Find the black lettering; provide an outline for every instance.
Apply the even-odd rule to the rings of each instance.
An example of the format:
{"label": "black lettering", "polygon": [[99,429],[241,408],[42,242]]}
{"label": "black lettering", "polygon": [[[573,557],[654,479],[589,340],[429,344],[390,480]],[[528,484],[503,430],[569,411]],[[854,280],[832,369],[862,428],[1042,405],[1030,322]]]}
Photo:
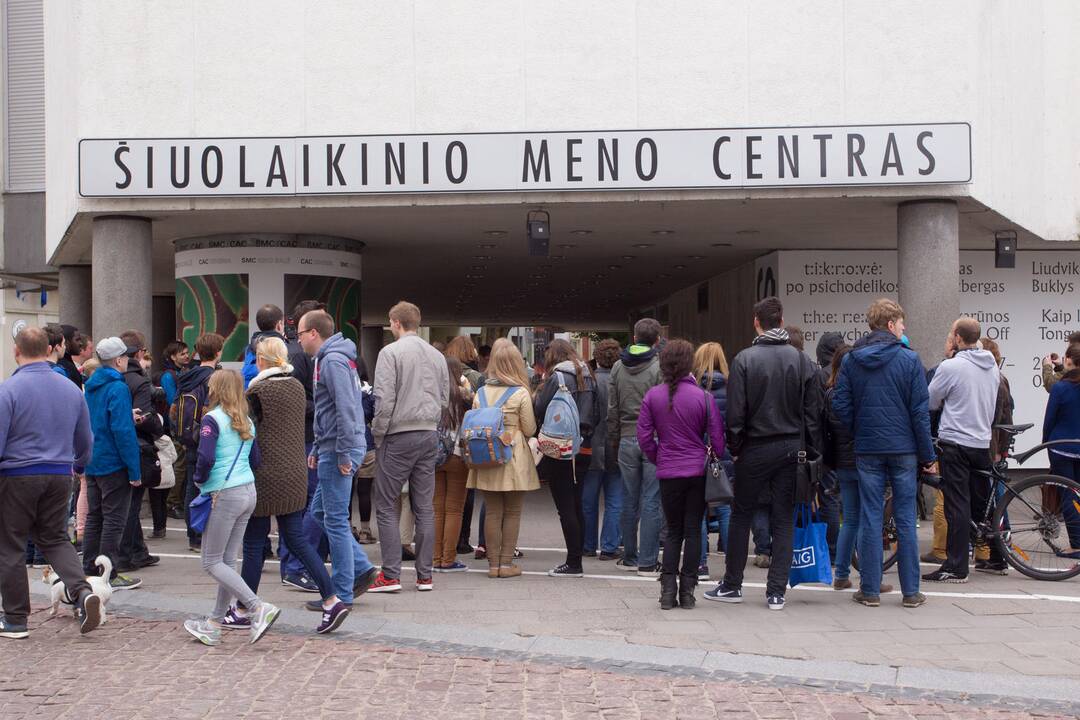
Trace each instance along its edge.
{"label": "black lettering", "polygon": [[[896,140],[895,133],[890,132],[888,135],[881,172],[882,177],[886,176],[889,168],[894,168],[897,172],[897,176],[903,176],[904,172],[900,158]],[[890,155],[892,159],[890,162]]]}
{"label": "black lettering", "polygon": [[271,160],[270,167],[265,187],[270,188],[275,180],[279,180],[282,187],[288,187],[288,183],[284,163],[282,152],[280,145],[275,145]]}
{"label": "black lettering", "polygon": [[820,177],[824,178],[827,174],[827,141],[833,138],[832,134],[816,134],[812,137],[819,142],[820,172]]}
{"label": "black lettering", "polygon": [[847,135],[848,166],[847,173],[849,177],[854,177],[854,168],[857,163],[860,175],[864,177],[867,175],[861,159],[861,155],[865,149],[865,139],[861,134],[855,133]]}
{"label": "black lettering", "polygon": [[[650,138],[642,138],[637,144],[635,151],[635,167],[638,177],[643,181],[651,181],[656,175],[658,168],[658,156],[656,142]],[[646,174],[642,161],[643,149],[646,145],[650,148],[650,170]]]}
{"label": "black lettering", "polygon": [[785,164],[786,164],[793,178],[799,178],[799,136],[794,134],[791,138],[791,146],[789,150],[786,138],[780,134],[778,145],[779,156],[778,161],[780,178],[785,178]]}
{"label": "black lettering", "polygon": [[746,177],[749,179],[762,179],[762,174],[754,171],[754,161],[762,157],[760,153],[755,153],[754,144],[762,140],[762,136],[747,136],[745,140],[746,142]]}
{"label": "black lettering", "polygon": [[302,147],[302,183],[304,187],[308,187],[310,183],[309,173],[310,169],[309,155],[310,147],[306,142]]}
{"label": "black lettering", "polygon": [[[451,183],[456,184],[462,183],[466,179],[468,165],[467,150],[464,144],[459,141],[452,141],[447,147],[445,158],[446,172],[447,176]],[[460,157],[460,171],[456,176],[453,171],[453,155],[456,148]]]}
{"label": "black lettering", "polygon": [[422,144],[422,183],[425,185],[429,184],[429,143],[425,140]]}
{"label": "black lettering", "polygon": [[392,143],[385,143],[385,185],[391,185],[391,167],[396,176],[399,184],[405,184],[405,171],[404,167],[405,159],[405,142],[398,142],[398,154],[394,154]]}
{"label": "black lettering", "polygon": [[526,140],[525,143],[523,167],[522,182],[529,182],[529,177],[530,169],[532,172],[532,180],[537,183],[540,178],[540,172],[543,168],[545,182],[550,182],[550,169],[548,153],[547,140],[540,140],[539,155],[534,154],[531,140]]}
{"label": "black lettering", "polygon": [[618,138],[613,138],[611,142],[612,146],[610,152],[604,139],[598,140],[598,177],[600,181],[605,181],[605,166],[613,181],[618,181]]}
{"label": "black lettering", "polygon": [[239,151],[239,176],[240,180],[239,184],[241,188],[248,187],[254,187],[254,181],[246,181],[246,146],[241,144]]}
{"label": "black lettering", "polygon": [[342,154],[346,146],[343,143],[338,145],[335,151],[333,144],[326,144],[327,167],[326,174],[328,187],[334,186],[334,178],[336,177],[338,184],[344,186],[346,183],[339,166]]}
{"label": "black lettering", "polygon": [[731,141],[730,136],[721,136],[715,141],[713,149],[713,160],[714,172],[718,178],[725,180],[730,180],[732,175],[723,171],[720,162],[720,152],[722,145]]}
{"label": "black lettering", "polygon": [[366,142],[361,144],[361,184],[365,187],[368,183],[368,147]]}
{"label": "black lettering", "polygon": [[581,162],[581,157],[574,154],[574,147],[581,145],[582,140],[578,138],[567,139],[567,182],[578,182],[582,181],[582,176],[575,174],[575,165]]}
{"label": "black lettering", "polygon": [[917,137],[917,147],[920,152],[927,160],[927,166],[918,170],[919,174],[923,176],[932,174],[936,165],[936,161],[934,156],[925,145],[925,140],[933,137],[932,131],[923,131]]}
{"label": "black lettering", "polygon": [[[223,172],[223,166],[222,153],[219,147],[212,145],[205,148],[202,154],[201,163],[201,172],[203,184],[208,188],[215,188],[221,183]],[[216,157],[216,174],[212,181],[209,172],[209,159],[212,154]]]}
{"label": "black lettering", "polygon": [[124,163],[122,159],[122,154],[130,152],[130,149],[126,143],[120,143],[114,154],[114,161],[124,174],[124,181],[114,183],[117,189],[125,189],[131,185],[132,175],[129,169]]}
{"label": "black lettering", "polygon": [[185,188],[189,184],[190,176],[190,146],[184,146],[183,151],[184,160],[183,173],[183,181],[177,179],[177,147],[172,145],[170,150],[171,162],[171,177],[172,185],[176,188]]}
{"label": "black lettering", "polygon": [[154,188],[153,158],[153,146],[147,146],[147,172],[146,185],[148,189]]}

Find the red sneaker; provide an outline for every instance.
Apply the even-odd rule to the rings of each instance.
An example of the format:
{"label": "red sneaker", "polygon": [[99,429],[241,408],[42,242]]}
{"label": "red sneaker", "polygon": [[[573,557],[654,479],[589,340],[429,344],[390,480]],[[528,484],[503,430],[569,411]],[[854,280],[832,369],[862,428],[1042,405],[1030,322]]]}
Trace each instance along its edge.
{"label": "red sneaker", "polygon": [[384,593],[399,592],[401,588],[400,578],[387,578],[381,570],[377,576],[367,592],[372,593]]}
{"label": "red sneaker", "polygon": [[433,591],[433,580],[431,577],[423,578],[418,577],[416,581],[416,591]]}

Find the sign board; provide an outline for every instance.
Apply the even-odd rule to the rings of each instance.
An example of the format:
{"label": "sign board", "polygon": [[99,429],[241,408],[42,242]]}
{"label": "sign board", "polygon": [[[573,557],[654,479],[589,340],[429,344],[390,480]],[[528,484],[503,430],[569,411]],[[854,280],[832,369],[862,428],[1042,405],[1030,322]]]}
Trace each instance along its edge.
{"label": "sign board", "polygon": [[[1077,291],[1080,287],[1080,251],[1017,251],[1015,269],[995,269],[993,251],[960,251],[960,313],[976,318],[982,326],[982,334],[998,342],[1004,361],[1002,372],[1008,377],[1015,402],[1015,422],[1037,424],[1018,439],[1017,450],[1036,446],[1041,440],[1041,427],[1048,396],[1042,386],[1041,358],[1052,352],[1063,354],[1069,333],[1080,329],[1080,305],[1077,301]],[[848,345],[869,333],[865,312],[873,300],[882,297],[898,298],[897,252],[889,250],[862,251],[782,251],[759,258],[756,271],[774,272],[778,298],[784,303],[786,323],[799,326],[805,332],[807,352],[813,357],[821,334],[828,331],[842,332]],[[1033,459],[1034,466],[1046,465],[1044,456]],[[920,328],[908,327],[908,336],[916,336]]]}
{"label": "sign board", "polygon": [[965,122],[919,124],[554,132],[530,132],[241,138],[135,138],[85,139],[79,142],[79,192],[82,197],[221,196],[275,196],[344,194],[701,189],[821,186],[855,186],[966,183],[971,180],[971,127]]}

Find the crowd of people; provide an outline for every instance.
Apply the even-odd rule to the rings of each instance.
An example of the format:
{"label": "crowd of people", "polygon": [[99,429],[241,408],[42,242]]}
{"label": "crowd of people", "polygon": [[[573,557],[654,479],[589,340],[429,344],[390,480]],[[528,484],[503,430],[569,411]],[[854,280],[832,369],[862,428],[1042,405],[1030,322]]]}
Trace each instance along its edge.
{"label": "crowd of people", "polygon": [[[656,319],[638,320],[627,348],[608,338],[583,359],[568,340],[554,339],[530,369],[516,344],[504,338],[478,349],[467,335],[434,344],[419,337],[420,309],[404,301],[389,309],[388,324],[395,339],[376,358],[374,375],[319,302],[300,302],[289,318],[274,304],[261,307],[241,372],[220,367],[224,338],[212,333],[166,346],[156,375],[144,335],[134,330],[96,342],[71,327],[25,328],[16,339],[17,372],[0,385],[0,637],[26,638],[29,600],[26,565],[52,565],[85,633],[101,623],[101,599],[86,580],[108,567],[111,590],[130,590],[142,582],[131,574],[159,562],[146,545],[139,515],[147,495],[155,538],[164,538],[167,517],[184,518],[190,548],[219,587],[211,613],[184,626],[200,643],[217,645],[225,630],[246,629],[255,643],[272,627],[281,610],[257,595],[276,521],[282,583],[320,596],[305,605],[320,615],[318,634],[338,629],[361,594],[401,592],[403,560],[415,562],[415,590],[432,591],[434,574],[466,571],[463,552],[487,560],[490,579],[518,578],[518,545],[525,494],[548,485],[565,542],[566,558],[547,573],[554,578],[581,578],[587,557],[660,581],[660,608],[694,608],[697,582],[711,578],[707,560],[711,533],[726,556],[723,577],[704,599],[739,604],[752,536],[754,564],[769,570],[765,598],[768,609],[783,610],[789,581],[797,501],[812,501],[826,525],[835,590],[851,589],[852,556],[858,550],[860,577],[854,601],[874,608],[893,587],[882,583],[882,527],[886,488],[891,489],[903,607],[925,604],[919,581],[956,583],[968,580],[971,508],[985,506],[991,487],[980,473],[1008,450],[994,426],[1011,422],[1012,400],[996,346],[970,317],[956,319],[945,342],[946,359],[928,372],[907,341],[903,309],[892,300],[876,300],[866,313],[870,331],[850,348],[836,332],[820,338],[816,362],[804,350],[801,332],[785,324],[780,300],[768,297],[753,306],[755,340],[728,364],[722,345],[664,338]],[[1047,357],[1045,439],[1080,438],[1080,338],[1076,334],[1062,358]],[[940,473],[942,480],[931,559],[941,567],[921,576],[916,514],[919,472]],[[733,483],[730,503],[706,503],[706,468],[715,462]],[[1058,445],[1050,453],[1055,472],[1080,479],[1080,446]],[[1003,574],[1008,568],[996,548],[976,548],[975,570]],[[822,480],[807,489],[799,487],[806,462],[823,464]],[[480,504],[479,543],[470,544],[474,505]],[[363,545],[380,544],[380,566],[369,561]]]}

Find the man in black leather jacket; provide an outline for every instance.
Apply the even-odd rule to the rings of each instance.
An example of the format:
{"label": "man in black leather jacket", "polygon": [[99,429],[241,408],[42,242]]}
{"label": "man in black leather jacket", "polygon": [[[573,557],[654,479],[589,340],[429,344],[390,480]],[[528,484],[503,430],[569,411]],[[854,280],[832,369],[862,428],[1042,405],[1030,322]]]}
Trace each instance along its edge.
{"label": "man in black leather jacket", "polygon": [[769,504],[773,540],[773,554],[768,576],[766,595],[768,607],[773,610],[782,610],[791,565],[796,457],[804,441],[813,454],[820,445],[821,387],[817,368],[810,358],[790,345],[784,325],[782,304],[776,297],[769,297],[754,306],[754,326],[758,335],[751,347],[740,352],[732,363],[728,386],[726,422],[729,447],[736,458],[735,493],[730,524],[726,572],[722,584],[705,594],[707,599],[725,602],[741,602],[751,516],[760,501]]}

